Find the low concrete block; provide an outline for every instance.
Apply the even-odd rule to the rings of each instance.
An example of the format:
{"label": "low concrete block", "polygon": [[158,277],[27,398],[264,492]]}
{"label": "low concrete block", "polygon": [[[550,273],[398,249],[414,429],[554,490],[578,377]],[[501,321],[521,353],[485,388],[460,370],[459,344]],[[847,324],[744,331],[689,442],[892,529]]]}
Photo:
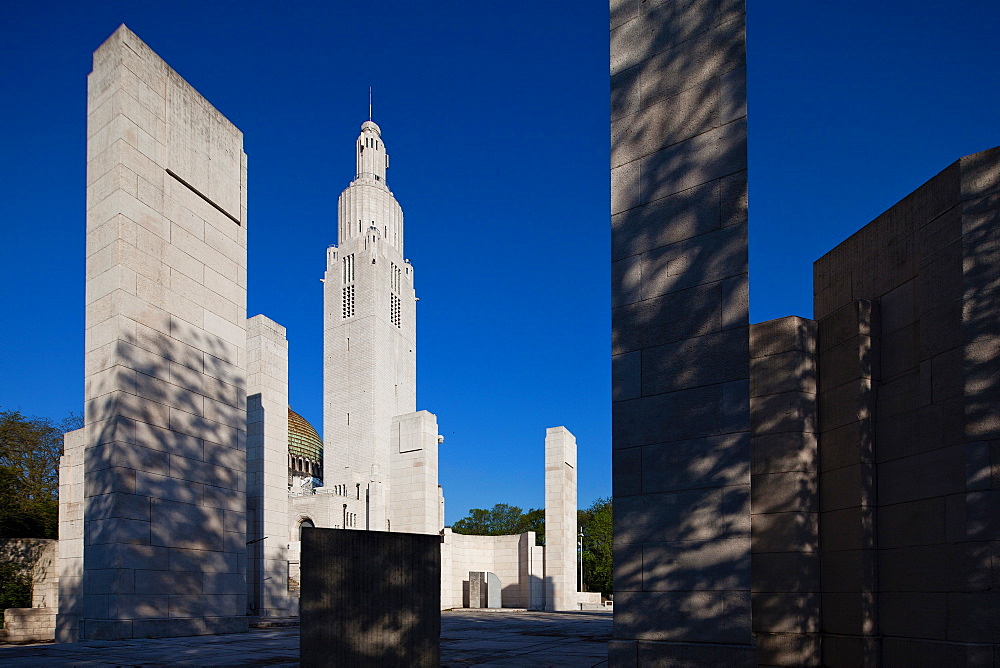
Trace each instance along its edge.
{"label": "low concrete block", "polygon": [[56,616],[57,612],[56,608],[9,608],[4,611],[4,630],[6,634],[6,641],[12,643],[25,643],[51,641],[55,639]]}
{"label": "low concrete block", "polygon": [[432,535],[308,528],[302,531],[301,578],[301,661],[303,665],[318,666],[375,665],[386,666],[438,666],[440,662],[440,536]]}

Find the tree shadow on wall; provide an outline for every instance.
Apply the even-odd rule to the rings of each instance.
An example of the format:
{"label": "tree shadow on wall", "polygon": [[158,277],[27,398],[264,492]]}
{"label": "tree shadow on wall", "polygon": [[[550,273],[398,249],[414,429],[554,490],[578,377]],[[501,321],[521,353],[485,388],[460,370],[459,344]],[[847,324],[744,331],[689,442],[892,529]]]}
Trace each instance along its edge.
{"label": "tree shadow on wall", "polygon": [[962,158],[963,266],[962,325],[964,329],[965,455],[965,473],[964,536],[949,536],[950,540],[967,541],[965,547],[966,576],[959,588],[967,593],[957,597],[948,614],[962,627],[955,637],[964,641],[996,643],[999,639],[996,620],[1000,617],[1000,600],[995,591],[1000,553],[997,542],[1000,537],[1000,515],[997,511],[1000,489],[1000,339],[1000,261],[1000,147]]}
{"label": "tree shadow on wall", "polygon": [[440,657],[439,642],[441,626],[440,597],[440,536],[353,530],[307,528],[302,533],[301,581],[301,661],[304,666],[438,666]]}
{"label": "tree shadow on wall", "polygon": [[621,638],[750,643],[750,488],[747,212],[743,2],[623,3],[612,15],[611,59],[613,443],[615,502],[615,635]]}
{"label": "tree shadow on wall", "polygon": [[[143,325],[152,315],[131,323],[118,339],[87,355],[88,377],[86,409],[84,571],[83,589],[87,619],[133,621],[148,619],[241,616],[246,612],[246,548],[245,543],[246,435],[245,372],[240,368],[239,347],[163,312],[157,329]],[[164,630],[153,625],[132,624],[135,637],[160,634]],[[207,632],[193,621],[184,633]],[[92,624],[86,635],[105,633]]]}

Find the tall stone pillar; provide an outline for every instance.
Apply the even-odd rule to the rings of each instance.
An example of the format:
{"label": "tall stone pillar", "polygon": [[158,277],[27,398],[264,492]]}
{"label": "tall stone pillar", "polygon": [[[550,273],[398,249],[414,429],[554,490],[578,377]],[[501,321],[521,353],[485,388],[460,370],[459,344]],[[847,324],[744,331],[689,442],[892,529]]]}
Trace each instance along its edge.
{"label": "tall stone pillar", "polygon": [[55,642],[76,642],[79,638],[79,626],[83,611],[83,594],[84,494],[84,450],[86,443],[86,429],[78,429],[64,434],[64,446],[59,467],[59,486],[57,566],[59,595],[59,604],[56,622]]}
{"label": "tall stone pillar", "polygon": [[745,665],[755,663],[751,629],[748,284],[745,70],[745,8],[742,0],[667,0],[663,2],[612,0],[610,13],[613,432],[615,536],[615,624],[608,654],[612,665],[699,661],[707,665]]}
{"label": "tall stone pillar", "polygon": [[246,426],[246,164],[241,133],[124,25],[95,52],[88,87],[87,227],[84,558],[82,639],[117,639],[246,631]]}
{"label": "tall stone pillar", "polygon": [[779,666],[822,666],[822,641],[819,633],[822,607],[819,528],[819,454],[817,432],[817,322],[800,317],[790,316],[752,325],[750,336],[751,366],[752,548],[752,610],[759,664]]}
{"label": "tall stone pillar", "polygon": [[577,456],[575,436],[564,427],[554,427],[546,429],[545,450],[545,517],[546,539],[544,566],[545,598],[545,611],[577,610]]}
{"label": "tall stone pillar", "polygon": [[247,320],[248,383],[247,460],[247,501],[248,581],[251,610],[261,616],[284,616],[290,614],[291,603],[287,594],[288,560],[288,347],[285,327],[262,315],[257,315]]}

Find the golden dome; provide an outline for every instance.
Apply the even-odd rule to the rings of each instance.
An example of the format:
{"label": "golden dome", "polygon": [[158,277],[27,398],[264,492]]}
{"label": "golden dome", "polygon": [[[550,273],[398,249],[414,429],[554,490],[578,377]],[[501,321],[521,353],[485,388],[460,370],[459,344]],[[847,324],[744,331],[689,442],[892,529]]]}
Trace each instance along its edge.
{"label": "golden dome", "polygon": [[308,460],[321,463],[323,458],[323,442],[319,435],[312,425],[289,407],[288,412],[288,447],[289,455],[302,457]]}

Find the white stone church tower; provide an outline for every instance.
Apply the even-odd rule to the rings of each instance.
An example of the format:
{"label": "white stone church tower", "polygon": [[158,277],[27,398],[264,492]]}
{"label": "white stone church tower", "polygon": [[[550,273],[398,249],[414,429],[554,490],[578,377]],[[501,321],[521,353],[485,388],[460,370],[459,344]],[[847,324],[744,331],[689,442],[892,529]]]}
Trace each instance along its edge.
{"label": "white stone church tower", "polygon": [[348,494],[364,504],[357,528],[436,533],[443,527],[442,503],[437,482],[437,423],[431,412],[416,412],[416,314],[413,269],[403,252],[404,234],[402,210],[386,183],[388,157],[379,126],[370,120],[363,123],[356,144],[356,175],[338,201],[338,245],[328,248],[324,287],[324,486],[345,486]]}

